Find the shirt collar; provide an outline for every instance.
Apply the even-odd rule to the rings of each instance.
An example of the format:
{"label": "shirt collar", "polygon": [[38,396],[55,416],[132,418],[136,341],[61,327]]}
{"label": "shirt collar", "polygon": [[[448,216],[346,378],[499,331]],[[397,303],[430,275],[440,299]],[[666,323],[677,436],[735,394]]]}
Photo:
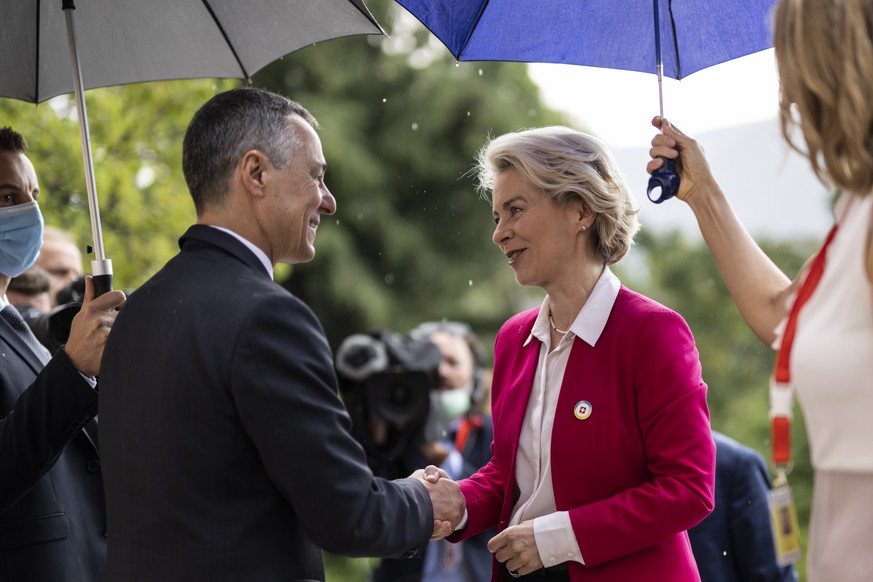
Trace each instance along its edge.
{"label": "shirt collar", "polygon": [[213,228],[217,229],[231,235],[241,242],[250,250],[251,250],[264,266],[272,280],[274,274],[273,267],[267,255],[258,247],[237,233],[224,227],[209,225]]}
{"label": "shirt collar", "polygon": [[[568,333],[578,337],[593,347],[603,331],[620,289],[620,282],[610,269],[606,266],[583,307],[570,327]],[[534,337],[544,342],[549,338],[550,321],[549,323],[550,302],[549,297],[545,296],[543,302],[530,334],[524,343],[526,347]]]}

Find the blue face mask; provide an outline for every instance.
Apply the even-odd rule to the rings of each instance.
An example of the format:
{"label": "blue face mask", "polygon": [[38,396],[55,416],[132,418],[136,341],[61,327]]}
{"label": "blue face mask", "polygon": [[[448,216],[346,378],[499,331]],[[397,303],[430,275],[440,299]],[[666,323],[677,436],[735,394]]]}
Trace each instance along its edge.
{"label": "blue face mask", "polygon": [[35,262],[42,244],[43,230],[43,220],[37,201],[32,201],[27,203],[0,209],[0,273],[12,277],[16,277],[32,266]]}

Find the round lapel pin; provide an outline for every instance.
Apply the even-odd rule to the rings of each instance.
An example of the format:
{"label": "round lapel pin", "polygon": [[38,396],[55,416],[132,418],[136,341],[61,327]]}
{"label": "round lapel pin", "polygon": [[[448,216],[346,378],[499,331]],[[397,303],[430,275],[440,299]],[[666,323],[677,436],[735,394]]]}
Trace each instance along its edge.
{"label": "round lapel pin", "polygon": [[583,400],[575,404],[574,411],[574,415],[577,419],[581,420],[585,420],[591,415],[592,409],[590,402]]}

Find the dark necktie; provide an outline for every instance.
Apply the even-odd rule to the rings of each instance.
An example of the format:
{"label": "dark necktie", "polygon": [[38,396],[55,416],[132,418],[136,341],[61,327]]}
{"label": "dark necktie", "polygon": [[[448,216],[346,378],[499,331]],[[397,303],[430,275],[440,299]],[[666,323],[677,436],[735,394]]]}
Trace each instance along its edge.
{"label": "dark necktie", "polygon": [[22,339],[40,359],[44,365],[51,359],[51,355],[47,348],[41,344],[14,306],[8,305],[0,311],[0,315],[18,334]]}

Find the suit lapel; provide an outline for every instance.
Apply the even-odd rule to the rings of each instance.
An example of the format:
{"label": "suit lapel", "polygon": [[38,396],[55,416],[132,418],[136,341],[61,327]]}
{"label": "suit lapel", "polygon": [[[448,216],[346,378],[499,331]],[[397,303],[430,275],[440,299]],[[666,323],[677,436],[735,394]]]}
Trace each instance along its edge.
{"label": "suit lapel", "polygon": [[495,430],[495,440],[499,439],[500,443],[495,449],[508,451],[508,458],[501,460],[500,465],[508,471],[503,476],[507,489],[504,501],[504,512],[510,511],[514,503],[515,473],[515,465],[520,434],[526,413],[537,366],[541,342],[535,338],[524,345],[530,333],[537,315],[537,309],[525,314],[517,329],[517,334],[507,338],[500,355],[501,359],[508,363],[505,372],[506,383],[499,402],[500,430]]}
{"label": "suit lapel", "polygon": [[36,375],[44,368],[44,364],[37,355],[30,348],[19,335],[6,321],[0,318],[0,336],[21,359],[25,361]]}

